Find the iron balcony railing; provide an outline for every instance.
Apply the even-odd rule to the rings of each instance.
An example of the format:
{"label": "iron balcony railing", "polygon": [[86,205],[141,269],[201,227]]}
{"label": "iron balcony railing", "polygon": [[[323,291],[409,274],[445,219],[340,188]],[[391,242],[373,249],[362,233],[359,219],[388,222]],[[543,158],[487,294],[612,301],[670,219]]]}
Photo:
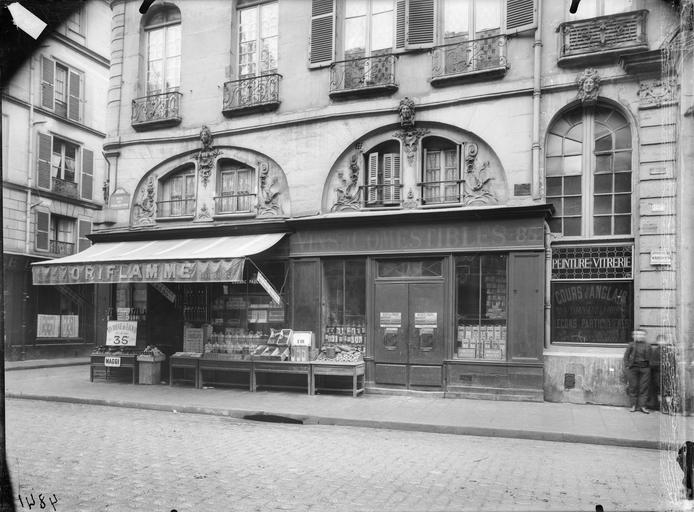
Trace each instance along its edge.
{"label": "iron balcony railing", "polygon": [[182,95],[179,91],[171,91],[163,93],[150,95],[132,100],[132,116],[131,123],[134,128],[158,127],[169,126],[177,124],[181,122],[180,109],[180,99]]}
{"label": "iron balcony railing", "polygon": [[[55,177],[52,177],[52,191],[56,193],[60,194],[66,197],[77,198],[78,196],[78,188],[77,183],[71,180],[68,180]],[[71,175],[74,176],[74,171]],[[66,175],[69,173],[66,171]]]}
{"label": "iron balcony railing", "polygon": [[402,184],[376,184],[374,185],[365,185],[360,187],[361,195],[364,199],[364,207],[397,207],[402,205]]}
{"label": "iron balcony railing", "polygon": [[430,181],[418,183],[422,188],[422,204],[460,203],[462,198],[460,191],[460,186],[463,180],[458,180]]}
{"label": "iron balcony railing", "polygon": [[49,245],[49,250],[52,255],[61,256],[65,256],[74,254],[75,244],[73,243],[66,242],[54,240],[50,240]]}
{"label": "iron balcony railing", "polygon": [[448,44],[435,47],[432,51],[432,80],[455,77],[489,71],[505,73],[507,68],[507,48],[505,35],[494,36]]}
{"label": "iron balcony railing", "polygon": [[646,25],[648,10],[643,10],[629,12],[561,23],[557,29],[560,35],[560,50],[559,63],[569,60],[573,57],[606,52],[615,53],[619,51],[648,49]]}
{"label": "iron balcony railing", "polygon": [[157,217],[172,217],[193,216],[195,212],[196,199],[192,198],[186,199],[179,199],[163,201],[157,201]]}
{"label": "iron balcony railing", "polygon": [[396,66],[397,56],[389,54],[351,59],[333,63],[330,67],[330,95],[338,95],[342,93],[364,91],[395,91],[398,87],[396,80]]}
{"label": "iron balcony railing", "polygon": [[281,75],[277,73],[273,73],[255,77],[251,77],[233,81],[226,82],[224,85],[223,96],[223,113],[228,114],[241,111],[250,110],[270,110],[278,107],[280,103],[279,95]]}
{"label": "iron balcony railing", "polygon": [[240,192],[236,193],[224,194],[214,197],[215,205],[215,214],[249,213],[253,211],[256,202],[255,200],[256,194],[247,192]]}

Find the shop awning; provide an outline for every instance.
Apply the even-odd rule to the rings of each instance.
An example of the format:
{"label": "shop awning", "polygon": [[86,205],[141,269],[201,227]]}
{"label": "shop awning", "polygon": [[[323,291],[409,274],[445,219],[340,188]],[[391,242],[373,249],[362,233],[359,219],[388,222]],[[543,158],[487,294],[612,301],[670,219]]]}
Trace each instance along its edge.
{"label": "shop awning", "polygon": [[164,240],[113,242],[97,243],[84,251],[58,259],[34,263],[32,269],[33,285],[49,285],[140,282],[241,282],[243,278],[243,268],[246,257],[265,251],[279,242],[285,233]]}

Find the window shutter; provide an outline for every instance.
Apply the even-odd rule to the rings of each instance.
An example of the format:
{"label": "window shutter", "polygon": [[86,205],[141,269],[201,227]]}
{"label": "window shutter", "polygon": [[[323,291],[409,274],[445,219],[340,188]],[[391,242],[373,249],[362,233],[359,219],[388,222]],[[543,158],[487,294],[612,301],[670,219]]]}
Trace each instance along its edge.
{"label": "window shutter", "polygon": [[368,202],[371,203],[376,202],[378,197],[377,189],[376,185],[378,185],[378,153],[370,153],[368,159]]}
{"label": "window shutter", "polygon": [[68,118],[76,121],[80,121],[80,75],[71,71],[69,74],[69,88],[68,111]]}
{"label": "window shutter", "polygon": [[54,107],[54,80],[55,64],[53,60],[42,56],[41,87],[41,106],[52,110]]}
{"label": "window shutter", "polygon": [[334,53],[334,45],[335,11],[334,0],[312,0],[312,8],[309,63],[309,67],[318,67],[327,65],[332,62]]}
{"label": "window shutter", "polygon": [[400,181],[400,155],[396,153],[384,154],[384,164],[383,179],[384,185],[391,185],[384,188],[384,202],[398,202],[401,200]]}
{"label": "window shutter", "polygon": [[50,213],[36,210],[36,230],[35,249],[38,251],[48,251],[49,249]]}
{"label": "window shutter", "polygon": [[435,28],[435,0],[407,0],[407,14],[406,19],[407,27],[406,48],[412,49],[433,47],[435,38],[434,36]]}
{"label": "window shutter", "polygon": [[83,220],[79,219],[78,222],[78,252],[79,252],[91,246],[91,241],[86,236],[91,233],[92,224],[90,220]]}
{"label": "window shutter", "polygon": [[506,31],[511,33],[524,31],[533,29],[537,27],[536,7],[535,0],[506,0]]}
{"label": "window shutter", "polygon": [[90,200],[92,199],[93,189],[93,153],[91,150],[83,149],[82,152],[81,187],[81,192],[82,198]]}
{"label": "window shutter", "polygon": [[406,24],[406,0],[397,0],[396,7],[396,49],[401,49],[405,48]]}
{"label": "window shutter", "polygon": [[52,141],[51,136],[39,133],[38,138],[37,179],[37,184],[38,188],[51,189],[51,145]]}

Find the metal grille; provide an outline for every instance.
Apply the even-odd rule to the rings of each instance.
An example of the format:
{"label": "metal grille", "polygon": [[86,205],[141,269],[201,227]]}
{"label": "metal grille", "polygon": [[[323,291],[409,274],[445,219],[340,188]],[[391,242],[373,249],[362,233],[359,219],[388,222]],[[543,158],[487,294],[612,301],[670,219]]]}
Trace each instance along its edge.
{"label": "metal grille", "polygon": [[612,279],[633,279],[633,246],[629,245],[622,246],[593,246],[552,248],[552,280]]}
{"label": "metal grille", "polygon": [[634,12],[619,14],[569,22],[561,24],[558,30],[561,34],[562,41],[561,50],[561,57],[573,55],[642,45],[646,45],[646,19],[647,11],[634,11]]}

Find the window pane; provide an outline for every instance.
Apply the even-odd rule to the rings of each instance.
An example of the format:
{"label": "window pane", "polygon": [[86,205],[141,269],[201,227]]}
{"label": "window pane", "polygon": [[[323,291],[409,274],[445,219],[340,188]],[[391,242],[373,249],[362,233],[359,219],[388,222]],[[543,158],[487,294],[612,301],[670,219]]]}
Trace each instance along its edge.
{"label": "window pane", "polygon": [[378,14],[372,15],[371,40],[371,50],[380,50],[393,47],[393,11],[388,11]]}
{"label": "window pane", "polygon": [[501,13],[501,4],[500,0],[485,0],[475,2],[475,31],[478,33],[492,29],[496,29],[500,27]]}
{"label": "window pane", "polygon": [[611,224],[612,216],[604,216],[602,217],[594,217],[594,224],[593,228],[594,232],[593,234],[597,236],[613,234],[611,232]]}
{"label": "window pane", "polygon": [[598,174],[594,176],[594,193],[611,193],[612,191],[613,174]]}
{"label": "window pane", "polygon": [[570,216],[571,215],[580,215],[582,210],[581,205],[581,197],[568,197],[564,199],[564,215]]}
{"label": "window pane", "polygon": [[631,192],[631,173],[615,173],[614,177],[615,183],[615,192]]}
{"label": "window pane", "polygon": [[[554,218],[549,221],[549,223],[550,231],[554,233],[561,233],[562,231],[562,219],[560,218]],[[556,202],[555,205],[556,207]]]}
{"label": "window pane", "polygon": [[556,156],[562,154],[562,138],[556,135],[550,134],[547,139],[546,152],[546,156]]}
{"label": "window pane", "polygon": [[614,170],[617,171],[631,170],[631,151],[626,151],[624,152],[618,152],[614,154]]}
{"label": "window pane", "polygon": [[555,217],[559,217],[563,216],[563,200],[561,197],[551,198],[547,197],[547,202],[553,204],[555,209]]}
{"label": "window pane", "polygon": [[631,213],[631,194],[620,194],[615,196],[614,201],[614,213]]}
{"label": "window pane", "polygon": [[243,9],[239,11],[239,35],[241,43],[257,39],[257,8],[250,8],[248,9]]}
{"label": "window pane", "polygon": [[612,195],[607,195],[605,196],[594,196],[594,214],[612,214]]}
{"label": "window pane", "polygon": [[562,175],[562,163],[563,159],[560,157],[550,157],[546,159],[546,172],[548,176],[553,175]]}
{"label": "window pane", "polygon": [[581,236],[581,218],[564,218],[564,227],[563,234],[566,236]]}
{"label": "window pane", "polygon": [[148,58],[150,61],[160,59],[163,57],[164,39],[164,29],[156,29],[148,32]]}
{"label": "window pane", "polygon": [[175,25],[177,26],[167,27],[166,38],[166,54],[167,58],[175,57],[180,55],[181,51],[180,49],[181,45],[181,36],[180,25]]}
{"label": "window pane", "polygon": [[596,165],[595,172],[612,172],[612,154],[608,154],[604,155],[596,155]]}
{"label": "window pane", "polygon": [[582,170],[582,156],[573,156],[569,157],[564,157],[564,174],[580,174]]}
{"label": "window pane", "polygon": [[604,10],[603,15],[615,14],[629,11],[634,9],[633,0],[606,0],[604,3]]}
{"label": "window pane", "polygon": [[615,149],[625,149],[631,147],[631,135],[630,128],[627,126],[618,130],[615,134]]}
{"label": "window pane", "polygon": [[569,195],[574,195],[581,194],[581,176],[572,176],[564,178],[564,194]]}
{"label": "window pane", "polygon": [[468,0],[445,0],[444,9],[444,37],[447,38],[461,36],[468,33],[469,27],[469,10],[470,6]]}
{"label": "window pane", "polygon": [[351,0],[345,3],[345,16],[348,17],[358,16],[365,15],[367,11],[367,0]]}
{"label": "window pane", "polygon": [[371,0],[372,4],[371,12],[374,14],[381,13],[386,11],[393,10],[393,0]]}
{"label": "window pane", "polygon": [[562,194],[562,178],[550,178],[548,177],[546,181],[547,186],[546,191],[546,196],[557,196]]}
{"label": "window pane", "polygon": [[613,149],[612,138],[612,134],[610,133],[603,136],[597,139],[596,137],[594,150],[597,152],[608,151]]}
{"label": "window pane", "polygon": [[583,142],[583,122],[578,122],[571,127],[566,134],[566,138],[574,142],[579,143]]}
{"label": "window pane", "polygon": [[[364,17],[348,19],[345,22],[345,52],[348,52],[352,53],[359,52],[363,54],[366,44],[366,21]],[[349,1],[347,5],[352,4]]]}
{"label": "window pane", "polygon": [[621,215],[619,216],[615,216],[615,228],[614,235],[625,234],[631,234],[631,215]]}
{"label": "window pane", "polygon": [[582,143],[579,142],[572,139],[566,138],[564,141],[564,154],[570,155],[581,154],[582,152]]}
{"label": "window pane", "polygon": [[276,36],[278,33],[278,3],[271,3],[269,4],[265,4],[260,7],[261,11],[261,28],[260,37],[263,38]]}
{"label": "window pane", "polygon": [[166,86],[167,90],[175,89],[180,85],[179,81],[180,75],[180,57],[175,57],[177,58],[167,60],[166,79]]}

